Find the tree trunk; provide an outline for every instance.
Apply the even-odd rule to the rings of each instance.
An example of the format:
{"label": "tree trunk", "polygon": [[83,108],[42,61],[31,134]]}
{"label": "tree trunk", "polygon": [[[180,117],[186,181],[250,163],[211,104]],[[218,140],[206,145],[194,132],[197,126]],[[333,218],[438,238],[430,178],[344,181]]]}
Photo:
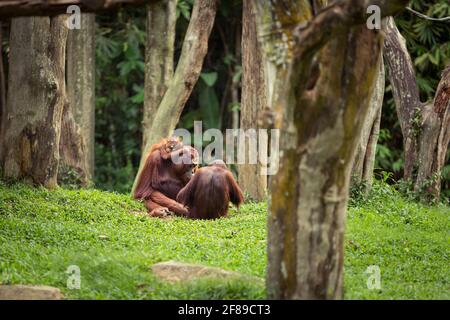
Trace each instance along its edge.
{"label": "tree trunk", "polygon": [[[0,134],[2,134],[2,120],[4,112],[5,114],[6,102],[6,88],[4,68],[3,61],[3,49],[2,24],[0,21]],[[0,147],[0,160],[2,157],[1,153],[2,151],[1,145]],[[1,161],[0,163],[0,175],[1,173]],[[1,135],[0,137],[0,143],[1,141]]]}
{"label": "tree trunk", "polygon": [[[369,30],[365,24],[367,18],[365,2],[353,0],[334,2],[323,10],[307,24],[304,23],[311,17],[310,1],[257,2],[258,32],[265,51],[276,70],[271,103],[275,112],[275,125],[281,132],[279,171],[272,177],[269,204],[268,267],[267,280],[269,298],[280,299],[335,299],[343,297],[343,252],[345,219],[350,175],[355,151],[370,104],[371,94],[375,83],[381,56],[382,34],[376,30]],[[383,14],[394,14],[407,4],[406,0],[375,1]]]}
{"label": "tree trunk", "polygon": [[173,77],[168,88],[163,97],[154,117],[153,124],[146,139],[146,144],[143,149],[139,169],[133,187],[133,192],[145,162],[147,154],[153,144],[159,141],[163,138],[170,136],[175,128],[185,104],[189,97],[199,77],[208,47],[208,40],[214,21],[217,8],[217,0],[196,0],[194,4],[188,28],[185,37],[180,58]]}
{"label": "tree trunk", "polygon": [[67,37],[66,16],[58,16],[53,18],[44,17],[20,18],[12,19],[10,41],[10,60],[7,105],[3,119],[2,148],[3,177],[7,179],[29,179],[33,182],[50,188],[57,186],[57,179],[59,160],[59,149],[61,126],[61,120],[65,98],[65,48]]}
{"label": "tree trunk", "polygon": [[88,171],[86,144],[81,130],[74,117],[72,109],[72,104],[66,100],[63,108],[63,112],[61,122],[61,131],[59,151],[58,184],[66,184],[82,186],[86,186],[91,177]]}
{"label": "tree trunk", "polygon": [[405,40],[398,30],[392,17],[388,19],[384,55],[389,71],[389,78],[392,86],[397,113],[401,126],[405,152],[404,179],[413,181],[415,191],[426,198],[438,198],[440,193],[440,175],[444,164],[446,151],[448,147],[449,136],[448,85],[448,69],[443,73],[443,77],[437,90],[434,103],[421,103],[413,63],[407,50]]}
{"label": "tree trunk", "polygon": [[[242,66],[243,70],[242,79],[241,117],[240,122],[241,129],[256,129],[260,114],[267,106],[264,66],[263,55],[257,36],[255,10],[253,2],[249,0],[243,0],[242,31]],[[253,200],[261,201],[266,197],[267,183],[267,176],[261,174],[261,165],[259,164],[242,164],[238,166],[238,182],[241,188],[246,191]],[[263,150],[267,150],[267,145],[266,148],[259,148],[259,153]],[[251,151],[246,144],[246,153]]]}
{"label": "tree trunk", "polygon": [[23,16],[50,16],[67,13],[67,8],[72,5],[78,5],[82,13],[118,9],[126,5],[141,5],[155,2],[163,0],[95,0],[97,1],[89,0],[10,0],[6,1],[0,1],[0,19],[5,18]]}
{"label": "tree trunk", "polygon": [[[67,142],[70,143],[77,141],[72,147],[79,146],[67,155],[71,154],[69,163],[75,166],[81,174],[89,180],[94,176],[95,156],[94,152],[95,148],[95,14],[87,13],[81,15],[81,29],[69,30],[67,45],[67,90],[69,103],[65,111],[63,128],[69,129],[64,135],[68,138]],[[69,119],[74,119],[76,123],[71,123]],[[67,143],[62,143],[62,146],[68,146]],[[68,158],[62,157],[62,161]],[[82,173],[84,167],[86,172]]]}
{"label": "tree trunk", "polygon": [[422,107],[414,69],[411,59],[406,47],[406,43],[396,26],[393,18],[389,17],[387,21],[386,36],[384,48],[384,56],[389,72],[389,79],[392,86],[396,109],[402,131],[405,157],[404,172],[404,177],[406,180],[413,179],[416,169],[417,151],[418,147],[417,142],[417,136],[420,130],[420,115]]}
{"label": "tree trunk", "polygon": [[356,181],[365,183],[366,187],[366,192],[370,190],[372,184],[377,142],[380,129],[381,116],[385,87],[385,74],[383,61],[381,59],[375,87],[371,98],[369,110],[366,119],[364,120],[362,134],[355,153],[355,158],[352,173],[353,177]]}
{"label": "tree trunk", "polygon": [[152,134],[153,120],[156,114],[159,105],[168,87],[173,76],[174,54],[175,29],[176,23],[176,0],[169,0],[171,1],[159,2],[149,5],[147,11],[147,39],[145,59],[145,95],[143,115],[143,146],[146,146],[149,138]]}
{"label": "tree trunk", "polygon": [[421,132],[419,144],[419,151],[418,162],[419,164],[417,178],[415,184],[416,191],[425,191],[426,195],[436,199],[440,197],[441,179],[441,171],[445,164],[445,159],[450,139],[450,66],[447,66],[442,75],[442,78],[438,86],[433,103],[426,105],[422,112],[421,120],[422,118]]}

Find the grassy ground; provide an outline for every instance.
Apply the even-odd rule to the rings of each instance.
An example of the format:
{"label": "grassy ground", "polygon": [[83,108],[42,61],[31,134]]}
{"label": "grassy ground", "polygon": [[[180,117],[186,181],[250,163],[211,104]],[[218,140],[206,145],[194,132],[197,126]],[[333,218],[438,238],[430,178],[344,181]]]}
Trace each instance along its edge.
{"label": "grassy ground", "polygon": [[[264,298],[265,294],[263,286],[242,282],[220,282],[204,281],[187,285],[171,285],[158,282],[148,270],[153,263],[168,260],[201,263],[261,277],[265,276],[266,260],[266,204],[245,204],[239,212],[232,211],[229,218],[212,221],[195,221],[176,218],[168,220],[151,219],[138,215],[144,208],[127,196],[93,190],[54,190],[34,189],[20,185],[7,186],[0,183],[0,283],[43,284],[59,287],[69,299],[192,299]],[[450,299],[449,268],[449,252],[450,208],[442,205],[429,207],[405,200],[389,187],[378,183],[371,197],[351,206],[348,216],[345,263],[345,295],[347,299]],[[78,265],[81,271],[81,290],[70,290],[65,286],[69,275],[65,273],[69,265]],[[379,266],[381,273],[381,290],[368,290],[366,283],[369,275],[364,272],[371,265]]]}

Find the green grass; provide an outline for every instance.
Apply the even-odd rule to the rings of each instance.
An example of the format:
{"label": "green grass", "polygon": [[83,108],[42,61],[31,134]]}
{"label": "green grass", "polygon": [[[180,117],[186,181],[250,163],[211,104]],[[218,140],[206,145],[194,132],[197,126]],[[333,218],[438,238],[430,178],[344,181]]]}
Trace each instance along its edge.
{"label": "green grass", "polygon": [[[266,297],[262,285],[243,281],[218,281],[208,280],[182,285],[173,285],[157,281],[149,270],[151,265],[159,261],[173,260],[206,264],[261,277],[265,277],[266,261],[266,205],[249,203],[243,206],[239,212],[232,211],[229,218],[212,221],[196,221],[177,218],[166,220],[148,218],[139,214],[144,212],[143,206],[124,195],[92,190],[72,190],[58,189],[50,192],[42,188],[30,188],[20,184],[6,186],[0,182],[0,282],[4,284],[43,284],[59,287],[68,299],[257,299]],[[372,195],[349,208],[346,238],[345,271],[345,298],[353,299],[450,299],[449,252],[450,208],[443,205],[430,207],[405,200],[391,188],[378,183]],[[78,265],[81,270],[81,290],[67,290],[66,282],[69,275],[65,273],[69,265]],[[366,284],[368,276],[365,272],[369,265],[378,265],[381,271],[381,290],[368,290]]]}

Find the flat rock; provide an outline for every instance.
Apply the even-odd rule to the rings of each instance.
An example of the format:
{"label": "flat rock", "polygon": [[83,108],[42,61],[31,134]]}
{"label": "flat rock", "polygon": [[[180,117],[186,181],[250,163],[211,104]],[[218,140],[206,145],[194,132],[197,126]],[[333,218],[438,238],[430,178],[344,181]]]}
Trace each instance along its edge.
{"label": "flat rock", "polygon": [[0,300],[59,300],[63,299],[63,295],[59,289],[54,287],[46,286],[17,285],[0,285]]}
{"label": "flat rock", "polygon": [[200,278],[209,278],[232,279],[244,279],[257,282],[264,282],[261,278],[246,275],[236,272],[226,270],[219,268],[206,266],[199,264],[195,264],[172,261],[168,261],[155,264],[151,267],[151,269],[154,275],[161,280],[171,282],[175,282],[196,280]]}

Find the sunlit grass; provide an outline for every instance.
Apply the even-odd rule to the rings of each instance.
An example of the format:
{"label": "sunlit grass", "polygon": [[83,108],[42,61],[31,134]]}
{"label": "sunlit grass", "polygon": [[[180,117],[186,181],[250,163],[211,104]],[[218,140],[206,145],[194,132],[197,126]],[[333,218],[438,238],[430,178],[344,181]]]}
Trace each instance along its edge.
{"label": "sunlit grass", "polygon": [[[265,290],[260,284],[242,281],[215,281],[209,280],[183,285],[175,285],[159,282],[151,275],[150,266],[156,262],[172,260],[205,264],[264,278],[266,266],[266,205],[250,203],[243,206],[239,212],[232,210],[229,218],[212,221],[199,221],[176,218],[165,220],[148,218],[140,214],[145,212],[143,206],[124,195],[92,190],[60,190],[48,191],[42,188],[33,189],[20,184],[9,186],[0,183],[0,283],[43,284],[59,287],[68,299],[230,299],[256,299],[265,297]],[[442,205],[430,207],[406,201],[388,186],[375,185],[374,195],[349,209],[346,242],[345,273],[345,294],[348,299],[372,298],[381,299],[425,299],[450,298],[449,275],[449,208]],[[379,266],[381,273],[381,290],[368,290],[366,283],[369,275],[364,272],[370,264]],[[78,265],[81,271],[81,290],[67,290],[67,268],[71,265]]]}

